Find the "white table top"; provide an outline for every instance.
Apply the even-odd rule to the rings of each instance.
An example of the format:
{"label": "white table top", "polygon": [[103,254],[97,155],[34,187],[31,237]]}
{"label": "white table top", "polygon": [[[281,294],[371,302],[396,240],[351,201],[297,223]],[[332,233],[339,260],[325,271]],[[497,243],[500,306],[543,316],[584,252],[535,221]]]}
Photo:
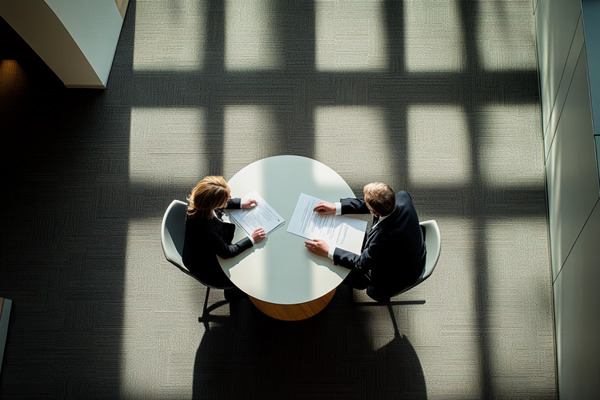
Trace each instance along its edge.
{"label": "white table top", "polygon": [[[298,304],[314,300],[328,293],[339,285],[350,271],[346,268],[335,266],[330,258],[317,256],[309,252],[304,246],[305,239],[286,231],[301,192],[327,201],[336,202],[341,198],[354,197],[353,192],[345,181],[334,170],[319,162],[305,157],[285,155],[266,158],[255,162],[245,167],[233,176],[228,183],[231,189],[232,197],[243,197],[254,190],[285,219],[285,224],[270,233],[267,238],[237,257],[219,260],[224,271],[234,284],[249,295],[263,301],[279,304]],[[234,242],[242,238],[247,234],[237,226]]]}

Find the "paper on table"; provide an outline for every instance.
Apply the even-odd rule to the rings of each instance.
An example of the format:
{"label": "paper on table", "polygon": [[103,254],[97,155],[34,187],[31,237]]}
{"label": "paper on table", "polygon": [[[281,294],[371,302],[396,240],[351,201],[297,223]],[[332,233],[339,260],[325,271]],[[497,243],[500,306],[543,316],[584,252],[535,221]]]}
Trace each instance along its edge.
{"label": "paper on table", "polygon": [[250,209],[230,209],[226,210],[231,219],[249,235],[257,228],[263,228],[267,234],[285,222],[285,220],[256,192],[252,192],[243,197],[246,199],[253,199],[257,201],[257,205]]}
{"label": "paper on table", "polygon": [[356,253],[360,253],[367,224],[364,220],[345,215],[327,215],[323,216],[313,211],[314,207],[323,200],[301,193],[287,230],[289,232],[308,239],[320,239],[324,240],[331,246],[338,247]]}

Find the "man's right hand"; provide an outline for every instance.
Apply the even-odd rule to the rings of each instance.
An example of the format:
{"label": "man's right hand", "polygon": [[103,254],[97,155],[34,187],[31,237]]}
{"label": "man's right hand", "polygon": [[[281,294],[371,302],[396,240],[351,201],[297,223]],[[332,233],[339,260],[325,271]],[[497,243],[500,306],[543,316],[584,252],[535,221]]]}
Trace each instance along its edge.
{"label": "man's right hand", "polygon": [[318,239],[314,239],[309,241],[305,241],[305,247],[310,251],[316,254],[324,257],[328,257],[328,255],[330,247],[325,241]]}
{"label": "man's right hand", "polygon": [[322,202],[318,204],[318,205],[314,207],[313,211],[318,213],[321,215],[328,215],[335,214],[336,212],[336,208],[335,204],[328,202]]}

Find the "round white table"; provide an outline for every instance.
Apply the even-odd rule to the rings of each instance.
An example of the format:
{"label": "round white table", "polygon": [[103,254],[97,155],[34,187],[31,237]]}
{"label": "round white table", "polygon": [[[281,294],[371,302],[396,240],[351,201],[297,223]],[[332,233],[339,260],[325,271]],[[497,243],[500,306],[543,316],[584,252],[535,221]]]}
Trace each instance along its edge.
{"label": "round white table", "polygon": [[[282,320],[299,320],[311,317],[322,310],[329,302],[333,296],[337,287],[349,273],[348,269],[334,265],[330,259],[318,256],[308,251],[304,245],[305,239],[286,231],[301,192],[331,202],[354,195],[350,187],[334,170],[319,162],[305,157],[285,155],[266,158],[255,162],[245,167],[233,176],[228,183],[231,189],[231,197],[242,197],[255,191],[285,219],[285,223],[269,233],[266,239],[236,257],[228,259],[219,259],[221,266],[226,274],[236,286],[247,294],[256,307],[271,317]],[[241,228],[237,226],[234,242],[247,235]]]}

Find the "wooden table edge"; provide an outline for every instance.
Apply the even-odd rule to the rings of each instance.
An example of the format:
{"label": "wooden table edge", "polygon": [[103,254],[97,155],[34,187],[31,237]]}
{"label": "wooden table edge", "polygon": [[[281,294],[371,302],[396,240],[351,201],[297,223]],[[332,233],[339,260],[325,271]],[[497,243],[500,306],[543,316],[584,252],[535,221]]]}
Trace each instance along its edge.
{"label": "wooden table edge", "polygon": [[251,296],[248,296],[252,303],[262,312],[272,318],[284,321],[297,321],[307,319],[317,314],[327,306],[333,297],[336,291],[336,287],[333,290],[318,298],[308,302],[296,304],[279,304],[262,301]]}

